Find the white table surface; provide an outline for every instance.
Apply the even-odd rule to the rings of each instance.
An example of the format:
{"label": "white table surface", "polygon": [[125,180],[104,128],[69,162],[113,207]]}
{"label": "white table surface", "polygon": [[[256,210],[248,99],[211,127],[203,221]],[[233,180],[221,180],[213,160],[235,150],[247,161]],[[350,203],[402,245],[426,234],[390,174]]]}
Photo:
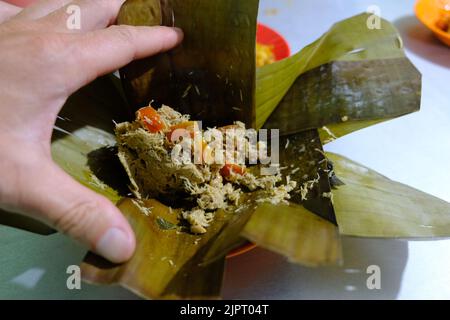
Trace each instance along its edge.
{"label": "white table surface", "polygon": [[[358,0],[261,0],[260,21],[280,31],[289,41],[294,53],[317,38],[335,22],[365,11],[371,5],[379,5],[383,17],[395,23],[402,35],[409,58],[423,74],[423,104],[420,112],[351,134],[327,146],[327,150],[339,153],[368,166],[393,179],[405,183],[450,202],[450,87],[450,49],[438,43],[413,15],[413,0]],[[311,269],[288,263],[284,258],[262,249],[256,249],[251,252],[228,261],[225,277],[224,298],[237,299],[450,299],[450,240],[428,241],[409,241],[344,238],[344,265],[340,267]],[[84,284],[81,291],[70,291],[66,289],[66,266],[80,262],[84,250],[60,234],[45,238],[27,234],[27,240],[14,245],[0,246],[0,298],[63,298],[67,299],[86,298],[135,298],[131,294],[120,288],[95,287]],[[366,286],[366,267],[373,264],[381,267],[381,290],[368,290]]]}

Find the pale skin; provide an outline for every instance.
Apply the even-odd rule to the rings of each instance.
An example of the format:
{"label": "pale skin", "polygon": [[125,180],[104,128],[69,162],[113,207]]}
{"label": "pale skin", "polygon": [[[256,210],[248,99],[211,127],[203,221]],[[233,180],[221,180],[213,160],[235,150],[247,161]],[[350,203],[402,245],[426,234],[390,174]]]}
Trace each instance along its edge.
{"label": "pale skin", "polygon": [[[79,184],[58,167],[52,160],[50,149],[52,130],[58,113],[66,100],[72,93],[100,76],[111,72],[134,60],[169,50],[182,42],[183,34],[179,29],[162,27],[147,27],[113,26],[123,0],[42,0],[24,10],[0,1],[0,198],[0,209],[27,215],[40,220],[86,245],[90,249],[116,263],[124,262],[132,256],[135,248],[135,237],[127,221],[113,203]],[[67,16],[66,9],[71,3],[81,7],[81,30],[69,30],[66,26]]]}

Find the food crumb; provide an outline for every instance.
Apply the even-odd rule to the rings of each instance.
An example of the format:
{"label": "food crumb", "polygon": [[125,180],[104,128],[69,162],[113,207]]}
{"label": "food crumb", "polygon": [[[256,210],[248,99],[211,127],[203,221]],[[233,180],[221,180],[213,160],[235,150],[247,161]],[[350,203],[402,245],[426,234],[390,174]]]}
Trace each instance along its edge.
{"label": "food crumb", "polygon": [[332,204],[334,204],[334,197],[332,192],[324,192],[322,195],[323,198],[329,198]]}

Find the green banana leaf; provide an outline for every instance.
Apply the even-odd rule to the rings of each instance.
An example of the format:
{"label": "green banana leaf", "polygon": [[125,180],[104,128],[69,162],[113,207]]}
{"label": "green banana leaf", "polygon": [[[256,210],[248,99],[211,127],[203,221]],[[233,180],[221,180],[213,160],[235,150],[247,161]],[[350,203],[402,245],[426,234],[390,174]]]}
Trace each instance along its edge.
{"label": "green banana leaf", "polygon": [[162,25],[181,27],[185,32],[185,39],[178,49],[147,59],[134,62],[121,70],[125,91],[130,100],[130,104],[135,108],[146,106],[152,100],[171,106],[175,106],[179,111],[191,115],[193,119],[201,119],[208,127],[228,125],[237,119],[254,128],[255,113],[254,109],[255,103],[254,99],[256,58],[255,44],[258,6],[259,0],[198,1],[194,0],[128,0],[123,6],[118,17],[118,24],[153,26]]}
{"label": "green banana leaf", "polygon": [[[152,199],[141,204],[131,199],[124,199],[118,206],[129,221],[135,232],[137,241],[136,250],[132,259],[125,264],[115,265],[93,254],[89,254],[82,265],[82,274],[85,281],[100,284],[119,284],[129,289],[138,295],[146,298],[159,299],[187,298],[192,299],[219,298],[224,268],[224,257],[205,266],[200,265],[204,256],[219,234],[223,225],[226,221],[223,210],[216,213],[216,218],[205,237],[182,232],[178,225],[177,210],[169,211],[167,207]],[[148,216],[143,213],[141,206],[148,208]]]}
{"label": "green banana leaf", "polygon": [[[404,56],[403,58],[359,61],[337,61],[326,64],[309,71],[298,78],[275,110],[263,126],[269,128],[279,128],[282,134],[290,134],[306,130],[327,127],[321,130],[322,141],[327,142],[362,128],[416,111],[420,110],[421,77],[417,70]],[[292,117],[297,121],[289,121]]]}
{"label": "green banana leaf", "polygon": [[[308,210],[336,225],[336,220],[333,206],[330,198],[323,197],[323,194],[329,194],[331,190],[328,167],[320,138],[317,130],[309,130],[280,138],[280,163],[284,169],[282,172],[283,176],[297,182],[298,186],[309,184],[306,195],[302,195],[299,188],[291,194],[290,202],[302,205]],[[317,180],[314,184],[307,182]]]}
{"label": "green banana leaf", "polygon": [[242,231],[242,235],[262,247],[282,254],[293,262],[308,266],[337,265],[341,263],[342,253],[341,241],[336,223],[336,219],[331,197],[323,197],[331,194],[331,188],[329,176],[329,170],[318,132],[317,130],[309,130],[280,138],[280,163],[282,167],[281,172],[285,179],[290,179],[297,182],[299,186],[307,185],[305,194],[301,194],[300,189],[294,190],[288,203],[280,205],[266,203],[259,205]]}
{"label": "green banana leaf", "polygon": [[[340,243],[337,232],[337,228],[332,224],[310,213],[305,209],[300,209],[300,212],[294,210],[300,217],[299,221],[312,233],[306,233],[301,237],[295,238],[288,250],[277,250],[287,254],[294,261],[308,265],[314,265],[335,264],[340,261],[341,254]],[[240,244],[242,231],[254,210],[244,210],[230,216],[219,233],[209,249],[205,253],[201,261],[201,265],[206,267],[211,264],[216,265],[222,261],[226,252]],[[162,292],[152,292],[147,291],[138,285],[141,285],[146,288],[151,287],[151,282],[141,282],[137,280],[131,284],[125,280],[116,278],[109,278],[116,272],[109,269],[105,270],[101,270],[98,264],[93,264],[98,258],[91,255],[84,265],[84,269],[90,272],[83,272],[87,281],[105,283],[104,279],[111,279],[109,283],[119,283],[127,287],[130,287],[140,292],[143,291],[146,297],[163,297]],[[305,153],[307,158],[311,161],[318,158],[323,159],[322,154],[318,153],[314,148],[321,148],[321,144],[316,132],[312,133],[299,133],[309,151]],[[313,207],[322,204],[317,199],[322,200],[321,192],[317,190],[311,190],[312,194],[307,202]],[[323,241],[316,241],[308,242],[306,251],[303,245],[305,238],[307,234],[324,234]],[[311,166],[306,170],[302,167],[300,173],[308,177],[315,177],[317,173],[316,166]],[[122,72],[124,80],[124,87],[126,92],[133,84],[126,84],[131,71],[125,68]],[[334,218],[334,214],[329,199],[324,199],[327,207],[331,212],[325,212]],[[187,290],[177,294],[178,297],[187,296],[192,297],[192,293]],[[133,265],[139,261],[139,250],[135,256],[129,263]],[[327,178],[321,176],[322,183],[325,182],[326,191],[329,191],[329,183]],[[139,225],[133,225],[138,236],[140,242]],[[137,70],[142,67],[132,65],[126,68]],[[142,5],[142,3],[130,1],[130,5]],[[158,100],[167,103],[167,101],[160,98],[152,96]],[[185,239],[171,239],[176,243]],[[128,6],[124,6],[123,12],[131,8]],[[313,138],[317,139],[315,144],[310,143]],[[128,269],[121,269],[125,275]],[[296,233],[299,231],[291,228],[292,232]],[[125,14],[121,14],[120,22]],[[243,112],[247,112],[250,108],[246,108]],[[241,119],[232,115],[233,119]],[[150,72],[152,75],[155,67]],[[316,250],[311,249],[316,245]],[[164,59],[162,56],[156,59]],[[250,63],[254,65],[252,58]],[[178,279],[178,275],[172,277]],[[254,40],[252,47],[254,51]],[[260,244],[265,244],[262,240]],[[240,61],[246,61],[241,58]],[[129,91],[127,96],[130,97]],[[189,43],[185,46],[189,47]],[[291,138],[295,141],[295,137]],[[132,99],[129,100],[133,103]]]}
{"label": "green banana leaf", "polygon": [[277,206],[266,204],[260,205],[253,214],[243,231],[244,236],[262,247],[286,256],[290,261],[307,266],[339,265],[342,261],[342,248],[340,236],[337,227],[333,224],[323,219],[309,211],[302,206],[291,202],[289,205],[284,204]]}
{"label": "green banana leaf", "polygon": [[332,133],[321,131],[324,142],[373,124],[419,110],[421,91],[421,75],[405,56],[400,35],[392,24],[382,19],[382,29],[367,29],[368,14],[362,14],[337,23],[324,35],[292,57],[258,69],[256,84],[256,127],[279,128],[283,135],[328,126]]}
{"label": "green banana leaf", "polygon": [[450,237],[450,204],[442,200],[410,187],[391,180],[360,164],[354,162],[344,157],[327,152],[327,156],[332,162],[336,173],[345,184],[333,190],[334,200],[334,205],[340,233],[353,236],[393,238],[422,237],[432,238],[437,237]]}
{"label": "green banana leaf", "polygon": [[52,156],[55,162],[79,182],[106,197],[115,203],[128,193],[127,186],[128,179],[116,157],[114,149],[110,148],[116,144],[114,132],[114,123],[128,120],[127,105],[117,87],[118,80],[113,76],[105,76],[97,80],[80,90],[69,98],[58,117],[52,139]]}

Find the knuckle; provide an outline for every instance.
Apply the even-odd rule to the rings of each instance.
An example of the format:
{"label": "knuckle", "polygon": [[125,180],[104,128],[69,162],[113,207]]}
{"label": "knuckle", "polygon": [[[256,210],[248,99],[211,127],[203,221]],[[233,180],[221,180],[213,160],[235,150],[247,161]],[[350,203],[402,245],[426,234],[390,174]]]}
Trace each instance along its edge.
{"label": "knuckle", "polygon": [[92,223],[96,214],[95,213],[98,209],[98,205],[96,202],[88,201],[83,201],[78,203],[73,206],[68,210],[62,213],[59,218],[55,220],[54,227],[61,232],[65,234],[69,234],[78,240],[82,240],[81,239]]}
{"label": "knuckle", "polygon": [[111,27],[115,32],[118,38],[122,41],[130,44],[134,43],[135,36],[134,29],[133,27],[121,25],[122,26],[115,26]]}
{"label": "knuckle", "polygon": [[29,42],[32,51],[36,54],[48,57],[48,54],[53,55],[60,50],[59,49],[63,48],[62,40],[59,36],[51,34],[37,34],[32,36]]}

